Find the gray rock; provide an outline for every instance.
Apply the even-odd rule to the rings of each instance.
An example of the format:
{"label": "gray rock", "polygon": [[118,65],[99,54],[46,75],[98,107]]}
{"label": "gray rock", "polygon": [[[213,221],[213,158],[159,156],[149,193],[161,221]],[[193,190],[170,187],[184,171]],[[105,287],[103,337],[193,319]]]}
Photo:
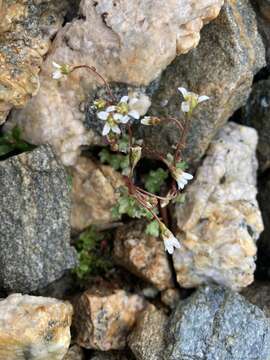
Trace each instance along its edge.
{"label": "gray rock", "polygon": [[[227,1],[221,11],[219,17],[203,29],[199,46],[186,55],[179,56],[163,73],[159,89],[152,100],[151,112],[155,115],[173,116],[181,119],[180,107],[181,99],[180,93],[176,90],[180,85],[199,94],[210,96],[210,100],[201,105],[195,110],[188,137],[187,146],[184,156],[190,162],[196,164],[203,154],[217,131],[229,118],[234,112],[246,102],[250,91],[254,74],[265,65],[265,52],[262,41],[258,33],[255,13],[248,0]],[[171,146],[176,143],[179,137],[179,132],[172,123],[171,124],[155,127],[144,127],[144,138],[147,144],[155,149],[166,153],[171,151]]]}
{"label": "gray rock", "polygon": [[266,50],[266,56],[268,64],[270,64],[270,1],[268,0],[251,0],[252,3],[257,11],[258,17],[258,24],[259,30],[263,38]]}
{"label": "gray rock", "polygon": [[130,348],[135,356],[137,360],[158,360],[162,359],[162,355],[164,350],[165,342],[165,330],[168,318],[162,311],[157,309],[154,305],[149,305],[147,308],[139,317],[135,328],[130,335],[128,339],[128,344]]}
{"label": "gray rock", "polygon": [[259,308],[249,303],[240,295],[224,288],[216,286],[207,286],[201,288],[184,302],[179,304],[175,311],[171,316],[168,333],[165,360],[265,360],[270,358],[270,322]]}
{"label": "gray rock", "polygon": [[52,282],[61,276],[65,270],[74,267],[76,263],[75,250],[69,246],[70,232],[69,218],[70,214],[70,199],[66,173],[62,165],[58,162],[50,146],[41,146],[33,151],[12,157],[0,163],[0,215],[1,219],[0,226],[0,287],[8,291],[29,292],[45,286]]}
{"label": "gray rock", "polygon": [[256,83],[253,87],[252,92],[250,96],[248,101],[243,110],[243,123],[247,125],[255,128],[258,132],[259,137],[259,141],[257,150],[258,152],[258,157],[260,165],[260,169],[263,171],[267,170],[270,166],[270,121],[269,122],[270,114],[270,77],[269,79],[260,81]]}

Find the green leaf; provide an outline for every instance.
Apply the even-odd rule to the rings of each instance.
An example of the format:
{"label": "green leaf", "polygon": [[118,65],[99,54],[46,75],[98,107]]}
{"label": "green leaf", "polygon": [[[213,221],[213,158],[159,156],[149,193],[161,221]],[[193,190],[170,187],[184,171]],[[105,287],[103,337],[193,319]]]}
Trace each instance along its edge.
{"label": "green leaf", "polygon": [[159,224],[157,220],[155,220],[151,221],[147,226],[145,231],[146,233],[146,234],[156,237],[158,237],[160,232],[160,228]]}
{"label": "green leaf", "polygon": [[188,168],[188,164],[184,161],[180,161],[182,162],[178,162],[176,165],[177,170],[178,169],[185,170]]}
{"label": "green leaf", "polygon": [[161,168],[156,169],[158,170],[152,170],[146,175],[145,180],[145,186],[146,190],[152,193],[156,193],[160,192],[161,188],[161,187],[165,182],[168,177],[168,171]]}
{"label": "green leaf", "polygon": [[0,144],[0,156],[1,156],[5,155],[14,150],[12,145],[8,144]]}
{"label": "green leaf", "polygon": [[103,163],[108,164],[113,167],[113,169],[117,171],[120,170],[124,170],[128,168],[129,166],[129,155],[117,154],[110,153],[108,149],[102,149],[99,154],[100,160]]}

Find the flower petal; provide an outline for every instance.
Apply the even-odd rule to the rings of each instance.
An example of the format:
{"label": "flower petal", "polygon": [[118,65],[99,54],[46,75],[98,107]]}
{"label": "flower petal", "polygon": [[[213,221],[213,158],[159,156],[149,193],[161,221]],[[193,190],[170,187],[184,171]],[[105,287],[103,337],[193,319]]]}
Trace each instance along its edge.
{"label": "flower petal", "polygon": [[186,97],[189,93],[188,90],[184,89],[186,88],[180,87],[178,89],[182,94],[185,99]]}
{"label": "flower petal", "polygon": [[52,78],[56,80],[60,79],[62,76],[62,75],[61,71],[57,70],[52,73]]}
{"label": "flower petal", "polygon": [[107,123],[106,123],[103,128],[102,135],[104,136],[108,135],[109,131],[110,133],[111,128],[109,124]]}
{"label": "flower petal", "polygon": [[122,122],[121,121],[123,117],[123,115],[118,113],[117,113],[113,114],[113,116],[114,120],[118,121]]}
{"label": "flower petal", "polygon": [[164,239],[164,243],[165,249],[168,253],[172,255],[174,250],[174,249],[169,240],[168,239]]}
{"label": "flower petal", "polygon": [[131,98],[129,102],[130,107],[131,106],[138,102],[138,98],[137,98],[133,97],[135,98]]}
{"label": "flower petal", "polygon": [[129,111],[128,115],[129,115],[135,119],[139,119],[140,117],[140,113],[139,115],[138,111],[134,110],[130,110],[132,111]]}
{"label": "flower petal", "polygon": [[181,110],[186,113],[188,113],[190,110],[190,106],[188,102],[182,102],[181,106]]}
{"label": "flower petal", "polygon": [[57,63],[53,61],[52,64],[55,68],[60,69],[61,69],[61,65],[60,65]]}
{"label": "flower petal", "polygon": [[123,96],[122,98],[121,96],[120,103],[127,103],[129,99],[129,96]]}
{"label": "flower petal", "polygon": [[106,121],[109,115],[108,112],[104,111],[99,112],[97,113],[97,117],[102,120]]}
{"label": "flower petal", "polygon": [[208,96],[204,95],[200,96],[198,98],[198,103],[200,103],[206,101],[210,99]]}
{"label": "flower petal", "polygon": [[127,115],[123,116],[122,117],[119,121],[124,124],[126,124],[130,119],[131,118]]}
{"label": "flower petal", "polygon": [[111,128],[111,129],[114,133],[119,134],[121,133],[121,131],[118,125],[113,125]]}
{"label": "flower petal", "polygon": [[192,180],[193,179],[193,175],[190,174],[186,172],[183,172],[183,177],[188,180]]}
{"label": "flower petal", "polygon": [[106,112],[111,112],[115,111],[116,107],[114,106],[110,106],[106,108]]}
{"label": "flower petal", "polygon": [[141,119],[141,124],[149,126],[150,125],[152,125],[150,123],[151,117],[147,116],[145,116],[145,117]]}

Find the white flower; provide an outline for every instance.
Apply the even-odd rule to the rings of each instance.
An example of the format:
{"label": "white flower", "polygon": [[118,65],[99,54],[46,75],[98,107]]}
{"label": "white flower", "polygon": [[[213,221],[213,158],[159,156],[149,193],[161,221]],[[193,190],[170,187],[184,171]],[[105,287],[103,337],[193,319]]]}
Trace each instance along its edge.
{"label": "white flower", "polygon": [[183,96],[185,101],[182,102],[181,106],[181,110],[186,113],[192,112],[197,106],[200,103],[209,100],[209,97],[205,95],[199,96],[198,94],[191,92],[187,91],[185,88],[181,87],[178,88],[178,89],[181,93]]}
{"label": "white flower", "polygon": [[120,100],[119,104],[117,106],[117,112],[123,116],[123,118],[119,121],[126,124],[130,119],[131,118],[138,119],[141,117],[140,116],[139,112],[130,108],[131,106],[135,104],[138,100],[137,98],[131,98],[130,100],[129,96],[123,96]]}
{"label": "white flower", "polygon": [[145,117],[141,119],[141,124],[148,126],[155,125],[159,124],[161,121],[158,117],[150,116],[145,116]]}
{"label": "white flower", "polygon": [[176,181],[179,189],[182,189],[187,185],[188,181],[193,179],[193,176],[190,174],[178,168],[179,169],[175,168],[177,169],[173,169],[172,174],[172,175]]}
{"label": "white flower", "polygon": [[68,64],[65,64],[61,65],[55,62],[52,62],[52,64],[55,69],[52,74],[52,78],[56,80],[60,79],[63,75],[68,75],[70,72],[70,68]]}
{"label": "white flower", "polygon": [[120,128],[119,128],[117,119],[115,117],[116,114],[111,114],[115,109],[115,107],[114,106],[110,106],[106,108],[106,111],[102,111],[97,113],[97,117],[102,120],[106,122],[103,128],[102,135],[105,136],[109,134],[110,132],[111,131],[117,134],[120,134],[121,132]]}
{"label": "white flower", "polygon": [[52,78],[56,80],[60,79],[63,75],[61,69],[61,65],[57,64],[56,62],[52,62],[53,66],[55,69],[52,74]]}
{"label": "white flower", "polygon": [[163,224],[161,226],[161,235],[163,239],[164,243],[165,249],[169,254],[173,254],[174,250],[174,248],[178,249],[181,247],[179,242],[169,229]]}

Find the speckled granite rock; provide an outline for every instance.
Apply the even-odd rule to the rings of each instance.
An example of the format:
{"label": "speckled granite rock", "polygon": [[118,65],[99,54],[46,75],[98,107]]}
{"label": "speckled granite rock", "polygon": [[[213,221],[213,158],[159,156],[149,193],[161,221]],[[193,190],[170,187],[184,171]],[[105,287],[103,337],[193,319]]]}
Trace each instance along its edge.
{"label": "speckled granite rock", "polygon": [[38,74],[43,60],[43,56],[48,52],[51,41],[50,40],[61,26],[67,6],[67,1],[42,1],[27,0],[4,0],[0,2],[0,15],[1,19],[0,28],[0,124],[4,121],[9,111],[13,106],[18,107],[24,106],[29,99],[38,92],[39,86],[39,81]]}
{"label": "speckled granite rock", "polygon": [[165,345],[165,340],[166,328],[168,317],[160,310],[159,310],[152,305],[149,305],[141,314],[138,319],[136,326],[132,332],[129,336],[128,340],[128,344],[130,348],[134,354],[137,360],[158,360],[162,359],[162,357]]}
{"label": "speckled granite rock", "polygon": [[266,51],[266,55],[268,64],[270,64],[270,4],[269,0],[251,0],[252,4],[254,4],[255,7],[257,11],[258,19],[258,26],[262,36],[264,40]]}
{"label": "speckled granite rock", "polygon": [[[246,102],[253,82],[253,75],[265,65],[265,52],[262,41],[257,30],[256,17],[249,0],[227,0],[218,18],[203,29],[199,46],[188,54],[179,57],[170,65],[162,75],[159,88],[152,100],[151,113],[181,117],[180,109],[181,97],[177,89],[180,85],[199,94],[210,96],[210,100],[200,105],[194,113],[190,130],[188,136],[187,147],[183,154],[190,164],[197,165],[199,160],[206,150],[215,134],[225,123],[234,112]],[[148,145],[166,154],[171,150],[171,146],[178,141],[179,133],[173,124],[168,126],[148,127],[141,128],[144,132],[144,138]]]}
{"label": "speckled granite rock", "polygon": [[72,307],[68,302],[64,302],[51,298],[36,297],[32,296],[17,294],[13,294],[4,300],[0,301],[0,360],[23,360],[27,359],[40,360],[62,360],[68,349],[70,342],[70,329],[72,314]]}
{"label": "speckled granite rock", "polygon": [[146,225],[144,222],[136,221],[119,228],[116,233],[114,241],[114,246],[113,255],[118,264],[126,268],[138,276],[150,282],[160,290],[162,290],[173,287],[173,283],[171,271],[165,251],[163,241],[155,237],[145,234],[145,229]]}
{"label": "speckled granite rock", "polygon": [[178,229],[178,238],[182,246],[179,250],[175,251],[173,259],[178,281],[182,287],[195,287],[203,283],[213,281],[231,288],[237,290],[248,285],[252,282],[255,269],[256,241],[263,229],[262,220],[256,198],[257,191],[256,186],[256,178],[257,162],[255,154],[257,139],[257,132],[253,129],[230,122],[222,129],[212,143],[201,166],[197,172],[195,180],[187,189],[185,203],[176,206],[175,213]]}
{"label": "speckled granite rock", "polygon": [[21,154],[0,162],[0,248],[0,288],[10,291],[28,292],[47,285],[61,276],[64,271],[75,266],[76,262],[75,250],[69,246],[70,234],[70,198],[65,169],[58,162],[50,146],[41,146],[33,151]]}
{"label": "speckled granite rock", "polygon": [[266,317],[270,318],[270,283],[266,281],[256,281],[248,287],[244,289],[241,293],[249,302],[259,307],[263,311],[266,316]]}
{"label": "speckled granite rock", "polygon": [[112,207],[117,203],[117,195],[115,191],[119,186],[123,185],[123,182],[121,174],[113,170],[110,166],[98,165],[88,158],[80,156],[75,166],[71,169],[72,181],[72,192],[71,225],[73,229],[81,231],[91,225],[95,225],[105,223],[112,221]]}
{"label": "speckled granite rock", "polygon": [[95,66],[98,71],[110,81],[121,82],[133,85],[147,85],[158,76],[177,55],[186,52],[198,44],[200,30],[203,25],[218,15],[223,0],[199,0],[195,2],[190,0],[169,0],[165,2],[161,0],[138,0],[134,1],[124,0],[120,2],[111,0],[82,0],[80,7],[80,17],[67,24],[57,35],[50,52],[43,67],[41,75],[41,87],[39,93],[28,105],[24,110],[14,113],[13,120],[23,128],[25,138],[37,144],[47,142],[54,146],[67,166],[75,163],[79,145],[93,143],[95,139],[93,132],[85,130],[83,123],[85,116],[82,105],[87,99],[93,88],[97,83],[96,77],[83,71],[79,71],[73,74],[68,80],[57,82],[51,79],[52,62],[76,64],[86,64]]}
{"label": "speckled granite rock", "polygon": [[82,349],[78,346],[77,345],[72,345],[63,359],[64,360],[83,360],[84,358]]}
{"label": "speckled granite rock", "polygon": [[246,359],[259,360],[265,360],[270,358],[270,320],[266,318],[261,310],[255,306],[250,304],[241,296],[235,293],[220,287],[212,286],[207,286],[200,289],[194,294],[178,305],[171,317],[166,334],[167,338],[166,352],[163,360],[211,360],[215,359],[230,360],[242,360]]}
{"label": "speckled granite rock", "polygon": [[130,294],[123,290],[106,289],[103,285],[98,288],[91,289],[83,293],[78,300],[75,306],[75,316],[74,323],[77,335],[76,342],[82,347],[90,349],[95,349],[103,351],[122,349],[126,346],[126,339],[133,326],[138,315],[143,309],[145,305],[143,298],[137,295]]}

